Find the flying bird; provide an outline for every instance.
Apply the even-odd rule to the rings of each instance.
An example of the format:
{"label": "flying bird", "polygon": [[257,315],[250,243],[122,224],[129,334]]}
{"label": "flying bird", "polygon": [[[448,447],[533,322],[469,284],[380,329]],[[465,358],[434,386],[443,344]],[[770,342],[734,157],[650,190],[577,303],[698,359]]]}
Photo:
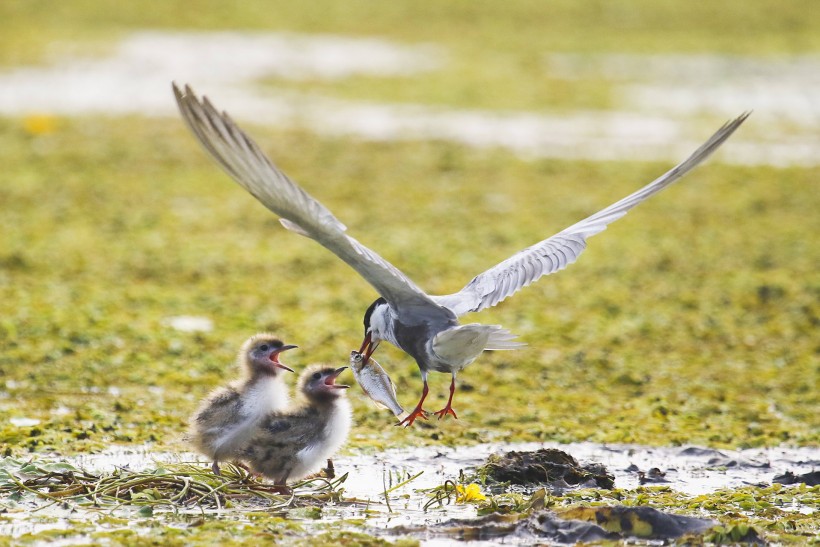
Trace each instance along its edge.
{"label": "flying bird", "polygon": [[422,406],[428,394],[427,376],[430,370],[451,374],[450,394],[446,406],[434,414],[441,418],[449,414],[457,418],[452,406],[456,374],[486,350],[509,350],[522,346],[509,331],[497,325],[459,324],[458,317],[493,306],[542,277],[561,270],[576,260],[586,247],[586,240],[626,214],[632,208],[668,186],[702,162],[727,140],[751,113],[746,112],[725,124],[685,160],[641,189],[562,231],[517,253],[475,277],[457,293],[441,296],[429,295],[393,265],[346,233],[346,227],[323,205],[287,177],[233,121],[225,112],[219,112],[205,96],[201,101],[188,85],[183,92],[174,84],[173,89],[183,119],[204,147],[229,175],[277,216],[286,229],[315,240],[356,270],[381,295],[367,309],[364,316],[364,339],[360,349],[365,363],[383,340],[400,348],[416,360],[423,382],[422,396],[415,408],[400,424],[409,426],[418,418],[428,418]]}

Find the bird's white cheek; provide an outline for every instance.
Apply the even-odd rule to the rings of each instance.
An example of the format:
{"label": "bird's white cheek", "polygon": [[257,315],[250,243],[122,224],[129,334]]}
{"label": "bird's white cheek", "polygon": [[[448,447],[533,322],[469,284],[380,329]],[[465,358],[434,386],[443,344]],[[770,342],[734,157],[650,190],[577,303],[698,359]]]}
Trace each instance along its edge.
{"label": "bird's white cheek", "polygon": [[374,340],[383,338],[381,336],[385,329],[385,325],[384,318],[381,314],[375,314],[375,312],[371,318],[371,328],[370,332],[372,337]]}
{"label": "bird's white cheek", "polygon": [[393,325],[392,317],[389,316],[390,312],[388,307],[384,306],[376,309],[371,317],[371,321],[370,325],[371,329],[371,338],[374,343],[384,340],[394,343],[392,332],[392,323]]}

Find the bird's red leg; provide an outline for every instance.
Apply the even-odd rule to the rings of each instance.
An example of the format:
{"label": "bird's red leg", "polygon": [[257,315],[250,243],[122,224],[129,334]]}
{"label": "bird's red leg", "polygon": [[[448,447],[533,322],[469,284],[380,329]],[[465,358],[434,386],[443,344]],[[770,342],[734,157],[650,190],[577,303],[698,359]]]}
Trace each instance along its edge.
{"label": "bird's red leg", "polygon": [[447,414],[451,414],[455,419],[459,419],[451,406],[455,390],[455,375],[453,375],[451,380],[450,393],[448,401],[446,407],[434,413],[440,419],[447,415]]}
{"label": "bird's red leg", "polygon": [[400,422],[395,425],[403,425],[406,427],[410,427],[417,418],[427,419],[427,412],[422,408],[429,391],[427,381],[425,376],[423,386],[423,390],[421,398],[414,410]]}

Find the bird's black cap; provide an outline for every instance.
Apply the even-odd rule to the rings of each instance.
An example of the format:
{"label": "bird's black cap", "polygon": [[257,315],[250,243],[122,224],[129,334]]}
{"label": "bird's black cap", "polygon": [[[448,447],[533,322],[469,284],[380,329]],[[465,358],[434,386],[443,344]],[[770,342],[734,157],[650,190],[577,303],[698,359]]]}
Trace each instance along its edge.
{"label": "bird's black cap", "polygon": [[379,297],[369,306],[365,313],[363,322],[364,326],[364,333],[366,337],[368,331],[370,327],[370,323],[371,317],[376,307],[381,304],[387,304],[387,300],[383,297]]}

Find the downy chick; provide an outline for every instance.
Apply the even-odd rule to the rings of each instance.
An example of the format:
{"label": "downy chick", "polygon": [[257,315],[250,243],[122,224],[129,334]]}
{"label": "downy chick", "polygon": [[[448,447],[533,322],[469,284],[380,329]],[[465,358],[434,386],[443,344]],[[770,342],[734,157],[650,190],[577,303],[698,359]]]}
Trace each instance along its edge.
{"label": "downy chick", "polygon": [[343,391],[350,386],[336,384],[335,380],[346,367],[339,368],[312,366],[305,370],[300,377],[299,384],[306,401],[304,405],[291,411],[273,412],[259,422],[254,435],[242,452],[241,458],[250,464],[252,470],[274,480],[275,484],[286,489],[286,481],[303,478],[317,469],[345,443],[352,423],[351,407]]}
{"label": "downy chick", "polygon": [[211,393],[192,417],[189,432],[189,439],[200,452],[213,459],[212,472],[220,474],[218,461],[236,458],[239,451],[249,439],[259,421],[269,413],[286,408],[289,403],[289,395],[280,370],[294,371],[279,361],[279,354],[298,346],[285,344],[272,334],[256,334],[244,343],[237,357],[237,362],[241,371],[241,377],[236,381]]}

